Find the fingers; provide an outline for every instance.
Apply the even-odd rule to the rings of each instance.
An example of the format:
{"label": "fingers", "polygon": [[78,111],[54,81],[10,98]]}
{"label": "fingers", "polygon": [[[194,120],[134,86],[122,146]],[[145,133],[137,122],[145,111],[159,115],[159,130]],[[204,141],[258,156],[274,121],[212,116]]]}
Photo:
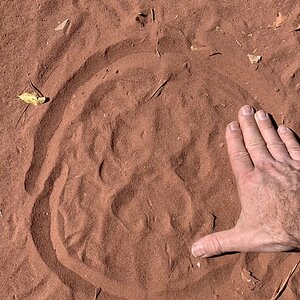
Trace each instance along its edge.
{"label": "fingers", "polygon": [[274,160],[267,148],[264,138],[262,136],[254,118],[254,109],[248,105],[244,105],[240,110],[238,116],[239,122],[241,127],[245,145],[249,153],[254,165],[256,165],[262,162],[267,161]]}
{"label": "fingers", "polygon": [[241,245],[243,245],[245,241],[243,239],[242,235],[236,232],[235,228],[227,230],[218,232],[205,236],[193,244],[191,251],[194,256],[204,258],[213,256],[228,252],[239,251]]}
{"label": "fingers", "polygon": [[273,236],[270,236],[270,234],[264,235],[260,232],[253,230],[247,231],[244,229],[240,230],[236,227],[228,230],[218,232],[205,236],[193,244],[191,250],[192,254],[196,257],[205,258],[222,254],[230,252],[279,252],[284,251],[291,250],[291,247],[287,245],[273,241]]}
{"label": "fingers", "polygon": [[295,136],[291,130],[283,125],[280,125],[278,129],[278,132],[282,141],[283,141],[292,159],[300,161],[300,146]]}
{"label": "fingers", "polygon": [[255,119],[261,134],[266,143],[267,148],[272,156],[278,161],[283,162],[287,162],[291,160],[291,158],[289,154],[285,145],[275,129],[268,114],[266,113],[262,110],[259,110],[255,115]]}
{"label": "fingers", "polygon": [[238,123],[239,122],[235,121],[230,123],[227,127],[226,132],[226,136],[227,146],[229,157],[231,163],[232,169],[236,178],[242,176],[250,171],[252,171],[254,167],[248,152],[244,144],[242,133]]}

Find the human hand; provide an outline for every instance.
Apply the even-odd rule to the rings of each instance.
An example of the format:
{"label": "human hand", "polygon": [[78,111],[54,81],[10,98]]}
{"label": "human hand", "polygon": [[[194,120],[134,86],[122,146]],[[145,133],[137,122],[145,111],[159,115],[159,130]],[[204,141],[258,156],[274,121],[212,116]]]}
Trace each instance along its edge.
{"label": "human hand", "polygon": [[276,132],[268,115],[262,111],[254,113],[254,109],[247,104],[239,110],[238,121],[231,122],[226,129],[226,138],[229,157],[236,181],[239,196],[241,203],[241,214],[234,228],[208,235],[195,242],[192,247],[193,256],[208,257],[232,251],[247,252],[277,252],[291,250],[300,247],[300,145],[297,141],[292,131],[281,124]]}

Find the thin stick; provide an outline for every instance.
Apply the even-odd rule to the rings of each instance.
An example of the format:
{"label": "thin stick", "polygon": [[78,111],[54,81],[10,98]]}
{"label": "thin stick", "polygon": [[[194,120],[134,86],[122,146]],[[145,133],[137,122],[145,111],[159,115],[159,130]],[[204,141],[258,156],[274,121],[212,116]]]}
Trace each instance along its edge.
{"label": "thin stick", "polygon": [[150,208],[154,210],[155,212],[155,209],[152,203],[148,197],[147,200],[148,205],[149,203]]}
{"label": "thin stick", "polygon": [[27,104],[26,107],[25,107],[20,115],[20,116],[15,126],[16,129],[18,125],[18,124],[20,121],[23,115],[24,113],[25,115],[25,113],[30,105],[31,104]]}
{"label": "thin stick", "polygon": [[236,39],[235,38],[236,43],[241,47],[242,47],[242,44]]}
{"label": "thin stick", "polygon": [[44,83],[47,82],[47,81],[49,78],[59,65],[56,65],[51,71],[47,77],[44,81]]}
{"label": "thin stick", "polygon": [[212,232],[216,231],[215,230],[217,217],[213,214],[212,215]]}
{"label": "thin stick", "polygon": [[155,10],[152,8],[151,10],[152,22],[153,24],[155,21]]}
{"label": "thin stick", "polygon": [[107,75],[109,71],[107,68],[105,71],[105,73],[102,77],[103,80]]}
{"label": "thin stick", "polygon": [[156,49],[156,53],[160,59],[161,55],[158,49],[158,40],[156,44],[156,48],[155,51]]}
{"label": "thin stick", "polygon": [[275,295],[272,296],[271,300],[277,300],[279,298],[286,288],[289,281],[293,274],[300,262],[300,261],[298,261],[289,273],[287,277],[281,286],[278,290]]}
{"label": "thin stick", "polygon": [[30,85],[33,90],[33,91],[37,93],[39,97],[44,97],[44,96],[40,90],[33,84],[31,80],[30,81]]}
{"label": "thin stick", "polygon": [[284,124],[284,118],[283,113],[280,113],[281,117],[281,124],[285,125]]}
{"label": "thin stick", "polygon": [[159,36],[159,30],[160,30],[159,28],[156,34],[157,39],[156,40],[155,50],[157,55],[158,55],[159,59],[161,56],[161,55],[158,49],[159,41],[158,34]]}
{"label": "thin stick", "polygon": [[183,30],[182,29],[175,26],[165,24],[165,26],[173,28],[177,30],[179,30],[186,40],[190,47],[192,46],[192,44],[185,34]]}
{"label": "thin stick", "polygon": [[172,260],[170,251],[170,247],[168,243],[165,243],[165,250],[167,254],[168,258],[168,262],[170,269],[172,265]]}
{"label": "thin stick", "polygon": [[158,96],[159,92],[161,92],[162,89],[167,83],[171,78],[173,76],[169,75],[166,79],[159,84],[159,85],[151,95],[149,100],[151,100],[155,95]]}
{"label": "thin stick", "polygon": [[94,300],[98,300],[97,299],[100,294],[102,290],[100,287],[99,289],[97,288],[96,287],[95,292]]}

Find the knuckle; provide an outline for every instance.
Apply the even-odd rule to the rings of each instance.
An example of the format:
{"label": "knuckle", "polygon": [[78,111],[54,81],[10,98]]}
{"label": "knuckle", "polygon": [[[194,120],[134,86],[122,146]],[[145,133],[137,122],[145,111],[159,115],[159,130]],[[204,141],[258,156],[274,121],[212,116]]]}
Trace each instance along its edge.
{"label": "knuckle", "polygon": [[249,140],[247,144],[247,147],[250,148],[255,148],[259,147],[264,146],[266,145],[265,141],[260,138],[256,138],[256,139]]}
{"label": "knuckle", "polygon": [[288,147],[289,152],[295,153],[299,153],[300,155],[300,146],[298,145],[293,145]]}
{"label": "knuckle", "polygon": [[216,253],[224,253],[223,249],[222,248],[221,244],[217,235],[218,234],[212,234],[210,241],[210,248]]}
{"label": "knuckle", "polygon": [[235,133],[231,135],[229,139],[231,141],[235,142],[235,141],[239,142],[244,139],[242,138],[241,134],[237,133]]}
{"label": "knuckle", "polygon": [[239,152],[235,152],[231,153],[231,156],[232,160],[236,161],[237,160],[243,159],[244,158],[249,156],[247,155],[249,155],[247,151],[237,151]]}
{"label": "knuckle", "polygon": [[259,168],[260,169],[268,171],[275,171],[276,169],[276,167],[273,160],[262,160],[258,162],[257,161],[257,165]]}
{"label": "knuckle", "polygon": [[299,145],[299,143],[297,143],[297,142],[293,133],[291,132],[287,132],[285,137],[284,138],[285,143],[290,144],[297,144]]}
{"label": "knuckle", "polygon": [[285,146],[286,145],[282,142],[278,141],[270,141],[272,142],[268,142],[267,145],[268,148],[281,148]]}

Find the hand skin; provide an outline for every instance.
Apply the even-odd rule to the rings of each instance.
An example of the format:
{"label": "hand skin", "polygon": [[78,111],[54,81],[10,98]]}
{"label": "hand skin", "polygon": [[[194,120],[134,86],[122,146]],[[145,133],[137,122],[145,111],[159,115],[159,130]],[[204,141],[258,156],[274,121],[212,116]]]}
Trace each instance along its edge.
{"label": "hand skin", "polygon": [[276,252],[300,249],[300,146],[291,130],[281,124],[276,132],[271,122],[269,115],[262,111],[255,112],[251,106],[247,105],[240,109],[238,116],[238,121],[231,122],[226,129],[226,135],[227,147],[232,169],[236,179],[237,189],[241,204],[241,214],[234,228],[208,235],[195,242],[192,247],[192,254],[197,257],[209,257],[229,252]]}

